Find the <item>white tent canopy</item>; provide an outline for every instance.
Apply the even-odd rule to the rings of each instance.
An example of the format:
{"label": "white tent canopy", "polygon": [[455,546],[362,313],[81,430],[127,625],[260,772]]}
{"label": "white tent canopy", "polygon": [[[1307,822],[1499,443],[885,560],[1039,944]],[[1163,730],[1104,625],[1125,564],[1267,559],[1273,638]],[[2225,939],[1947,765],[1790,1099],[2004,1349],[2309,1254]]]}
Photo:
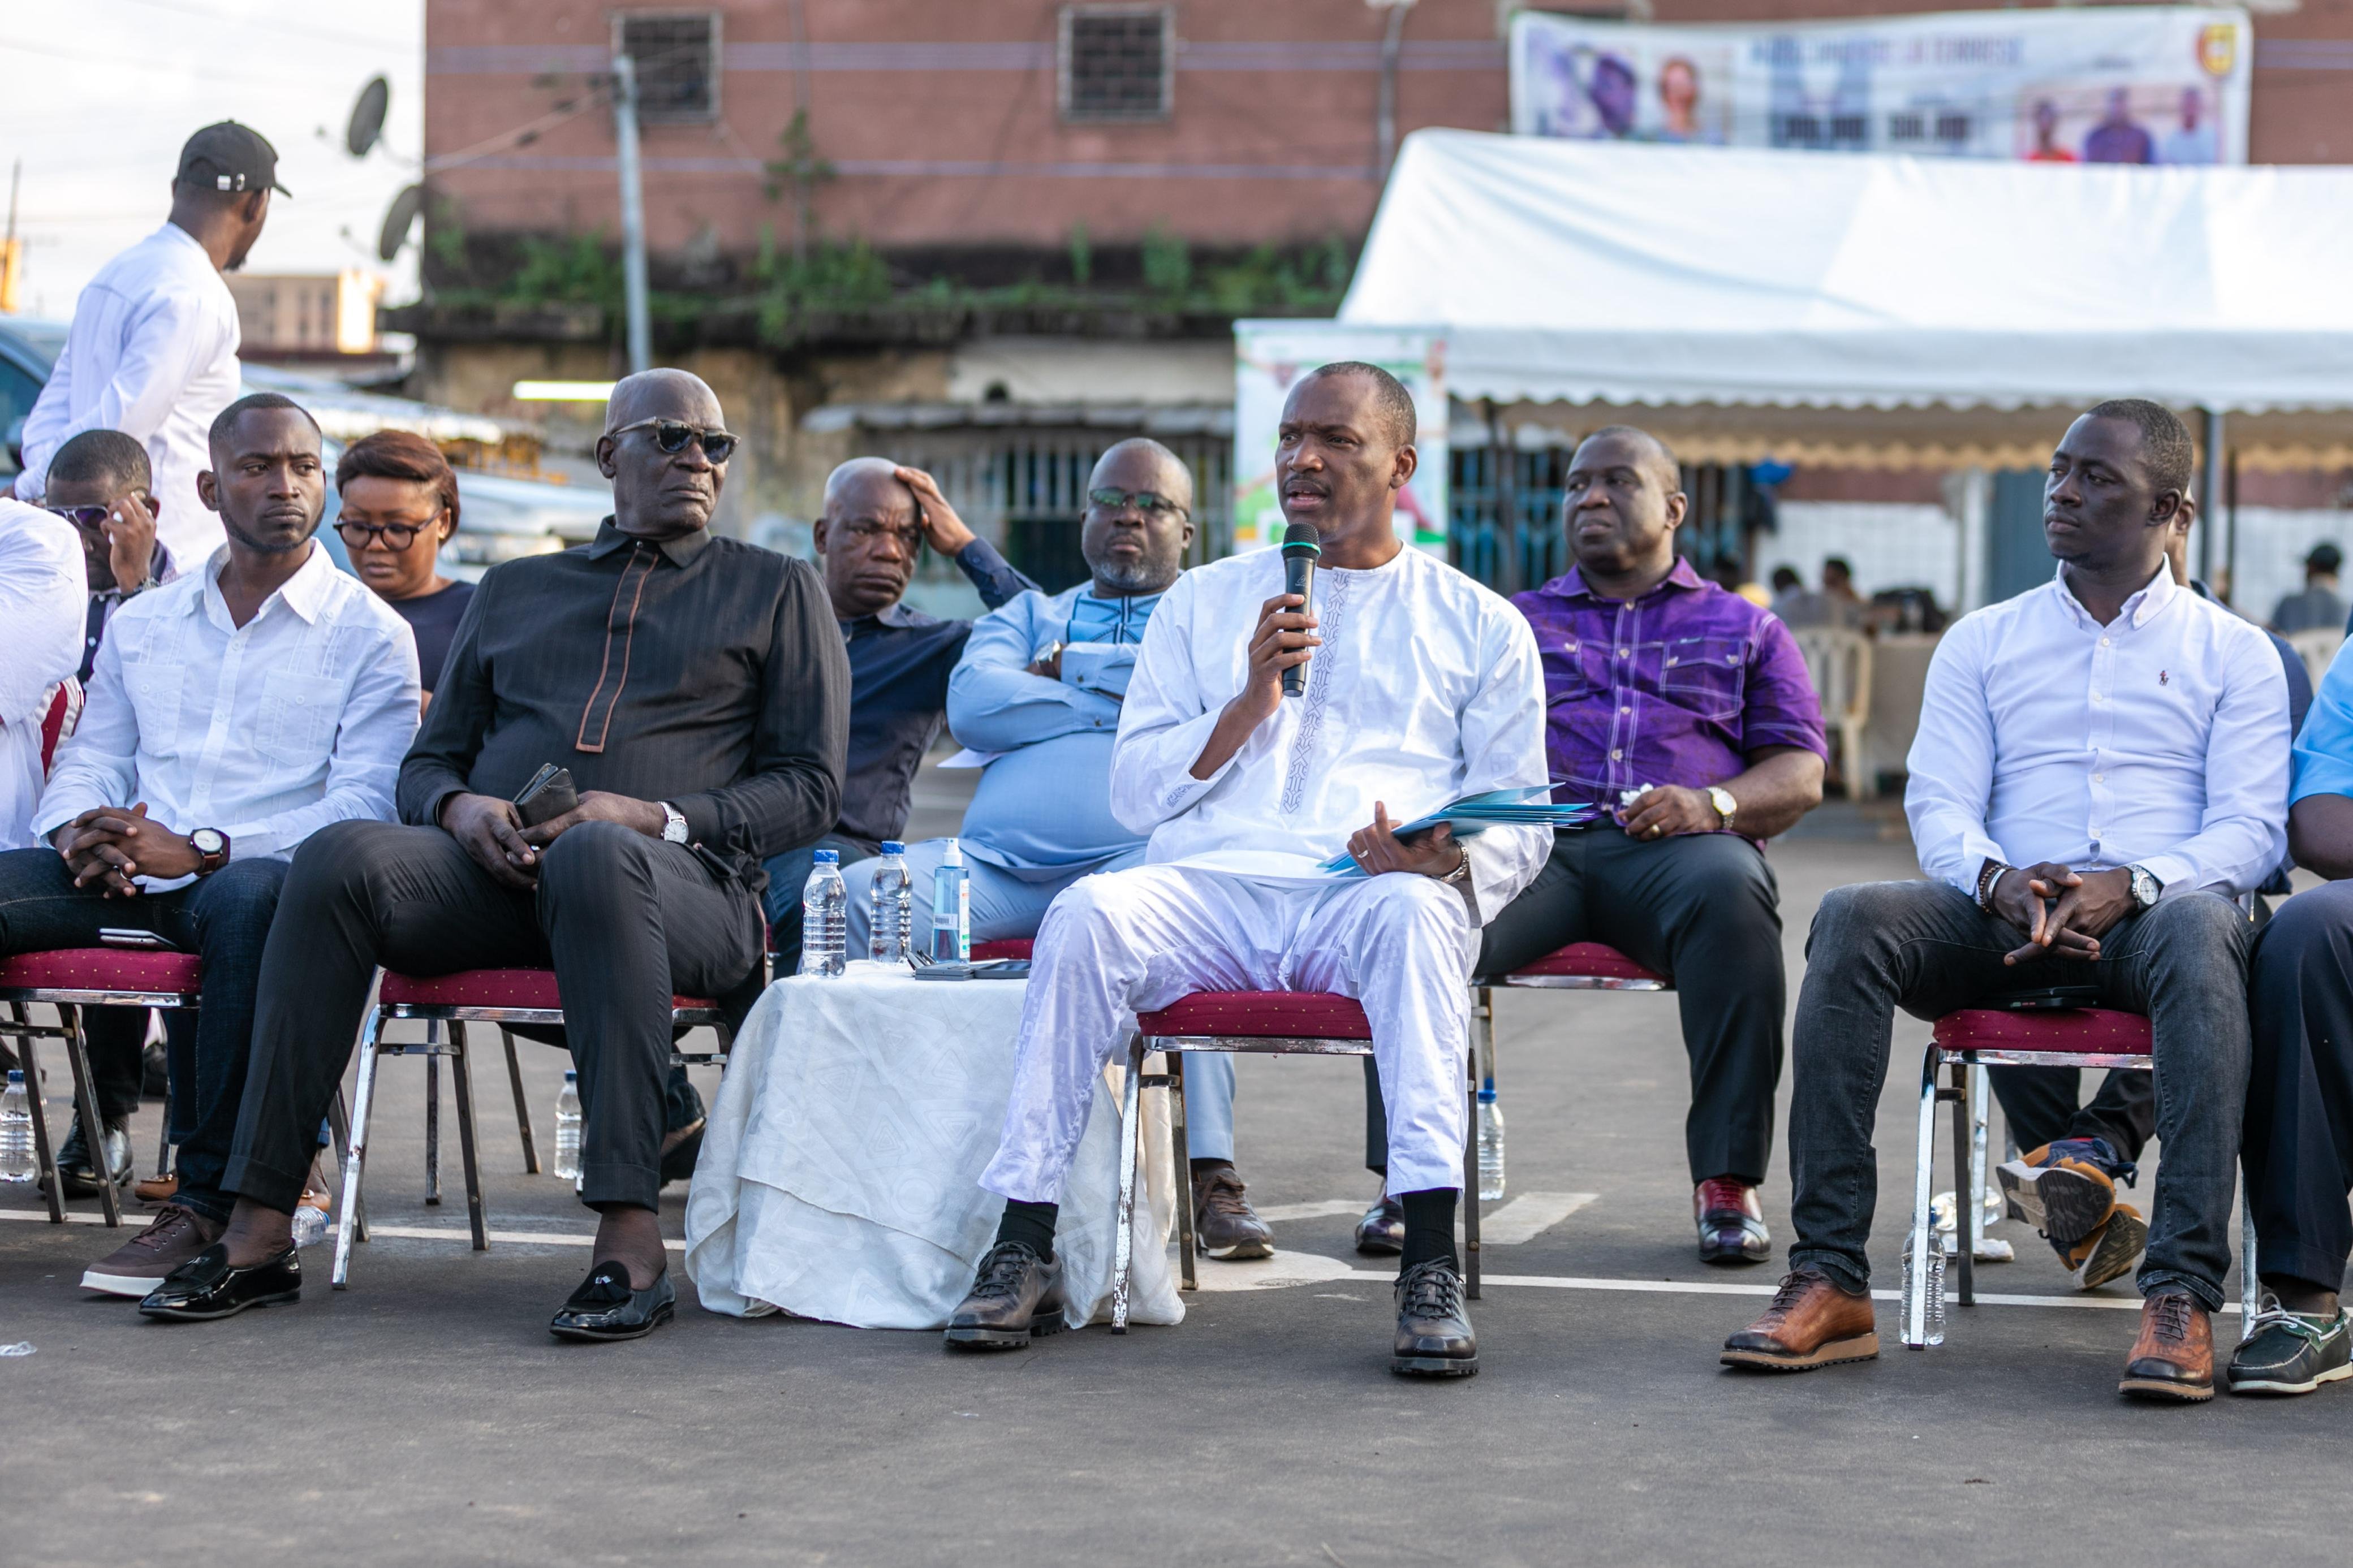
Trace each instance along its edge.
{"label": "white tent canopy", "polygon": [[2353,169],[2083,166],[1577,142],[1431,130],[1406,139],[1339,319],[1347,324],[1438,327],[1447,334],[1447,384],[1458,398],[1652,405],[1689,404],[1866,409],[2049,407],[2129,394],[2231,413],[2353,408]]}

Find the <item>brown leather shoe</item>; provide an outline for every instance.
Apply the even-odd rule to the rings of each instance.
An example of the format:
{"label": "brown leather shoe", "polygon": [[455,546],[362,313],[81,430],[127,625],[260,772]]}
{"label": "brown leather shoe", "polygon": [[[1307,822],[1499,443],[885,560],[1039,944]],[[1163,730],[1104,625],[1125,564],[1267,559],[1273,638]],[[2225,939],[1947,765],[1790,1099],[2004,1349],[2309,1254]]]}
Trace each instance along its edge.
{"label": "brown leather shoe", "polygon": [[1198,1251],[1216,1259],[1237,1260],[1265,1258],[1273,1253],[1271,1231],[1248,1204],[1245,1186],[1230,1164],[1220,1164],[1193,1174],[1193,1195]]}
{"label": "brown leather shoe", "polygon": [[2164,1290],[2145,1299],[2141,1325],[2118,1390],[2132,1396],[2182,1402],[2202,1402],[2213,1397],[2211,1324],[2208,1310],[2195,1298],[2181,1290]]}
{"label": "brown leather shoe", "polygon": [[1844,1363],[1875,1359],[1879,1352],[1873,1300],[1868,1293],[1850,1294],[1820,1272],[1800,1268],[1785,1275],[1765,1315],[1727,1339],[1720,1361],[1725,1365],[1772,1371],[1800,1372]]}

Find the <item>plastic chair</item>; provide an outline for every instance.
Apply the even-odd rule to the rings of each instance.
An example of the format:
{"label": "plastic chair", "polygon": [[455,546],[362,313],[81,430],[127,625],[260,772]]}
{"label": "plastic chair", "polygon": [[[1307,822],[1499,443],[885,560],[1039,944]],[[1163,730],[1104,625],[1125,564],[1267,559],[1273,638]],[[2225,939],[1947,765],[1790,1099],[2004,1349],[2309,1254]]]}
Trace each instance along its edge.
{"label": "plastic chair", "polygon": [[[1959,1304],[1973,1305],[1974,1264],[1982,1238],[1990,1066],[2069,1067],[2153,1071],[2151,1024],[2145,1016],[2114,1009],[2073,1005],[2064,989],[2004,999],[2000,1005],[1957,1011],[1936,1019],[1922,1067],[1912,1227],[1906,1242],[1901,1297],[1902,1342],[1915,1351],[1943,1343],[1946,1252],[1931,1221],[1936,1107],[1952,1104],[1954,1135]],[[2256,1311],[2258,1289],[2253,1216],[2242,1201],[2242,1335]],[[1951,1069],[1948,1087],[1936,1083],[1939,1066]]]}
{"label": "plastic chair", "polygon": [[2314,687],[2317,689],[2346,639],[2344,629],[2324,627],[2287,635],[2285,639],[2305,665]]}
{"label": "plastic chair", "polygon": [[1815,626],[1791,630],[1822,706],[1825,722],[1840,735],[1840,773],[1849,799],[1870,799],[1875,793],[1876,780],[1867,766],[1863,741],[1872,699],[1873,649],[1870,639],[1860,632],[1835,627]]}
{"label": "plastic chair", "polygon": [[[1193,1050],[1278,1055],[1370,1056],[1371,1027],[1360,1003],[1335,994],[1290,992],[1204,992],[1187,996],[1156,1012],[1139,1015],[1137,1031],[1131,1038],[1122,1095],[1121,1161],[1113,1262],[1113,1333],[1124,1333],[1129,1312],[1134,1243],[1134,1207],[1141,1147],[1138,1117],[1141,1089],[1158,1087],[1167,1092],[1171,1121],[1182,1289],[1198,1289],[1191,1204],[1182,1195],[1191,1192],[1190,1160],[1183,1097],[1183,1054]],[[1469,1052],[1464,1157],[1465,1284],[1468,1298],[1479,1300],[1481,1265],[1475,1134],[1476,1059]],[[1146,1075],[1143,1059],[1152,1051],[1163,1053],[1166,1071]]]}
{"label": "plastic chair", "polygon": [[[526,1159],[537,1169],[521,1075],[508,1026],[562,1026],[565,1017],[553,970],[485,968],[426,978],[383,972],[378,991],[363,1025],[357,1081],[343,1171],[343,1213],[353,1223],[338,1226],[331,1282],[334,1289],[347,1289],[352,1243],[365,1239],[360,1196],[377,1060],[382,1056],[423,1055],[430,1071],[438,1071],[438,1058],[451,1058],[472,1249],[489,1249],[480,1175],[471,1071],[465,1026],[472,1022],[499,1026],[505,1039],[510,1079],[524,1135]],[[718,1051],[670,1053],[672,1066],[723,1063],[733,1032],[718,1003],[711,999],[672,996],[673,1028],[710,1026],[720,1033]],[[427,1021],[428,1038],[420,1045],[383,1040],[382,1025],[396,1019]],[[428,1102],[428,1153],[438,1121],[438,1091]],[[447,1024],[450,1039],[439,1039],[439,1026]]]}

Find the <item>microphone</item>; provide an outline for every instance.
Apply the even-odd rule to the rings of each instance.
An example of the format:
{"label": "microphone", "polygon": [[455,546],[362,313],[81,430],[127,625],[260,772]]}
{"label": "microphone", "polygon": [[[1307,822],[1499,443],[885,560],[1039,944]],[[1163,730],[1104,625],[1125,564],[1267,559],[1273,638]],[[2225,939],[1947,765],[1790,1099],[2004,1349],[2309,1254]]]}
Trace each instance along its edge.
{"label": "microphone", "polygon": [[[1284,594],[1302,596],[1305,609],[1312,612],[1314,574],[1320,552],[1320,534],[1313,523],[1293,522],[1287,526],[1281,549],[1284,563]],[[1282,695],[1286,699],[1303,696],[1304,682],[1304,664],[1287,667],[1281,674]]]}

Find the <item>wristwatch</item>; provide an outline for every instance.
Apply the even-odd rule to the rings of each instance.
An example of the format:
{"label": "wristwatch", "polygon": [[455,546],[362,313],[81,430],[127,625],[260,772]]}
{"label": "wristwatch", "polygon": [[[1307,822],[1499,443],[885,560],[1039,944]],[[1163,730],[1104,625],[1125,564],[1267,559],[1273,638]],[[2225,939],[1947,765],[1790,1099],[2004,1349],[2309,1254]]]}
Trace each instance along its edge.
{"label": "wristwatch", "polygon": [[689,831],[686,819],[671,804],[665,801],[658,803],[664,816],[664,826],[660,836],[663,841],[681,845],[689,843]]}
{"label": "wristwatch", "polygon": [[1444,884],[1461,884],[1468,879],[1471,870],[1467,846],[1457,844],[1460,858],[1456,867],[1439,879]]}
{"label": "wristwatch", "polygon": [[2147,911],[2158,901],[2163,884],[2143,867],[2134,865],[2127,868],[2130,878],[2130,893],[2140,910]]}
{"label": "wristwatch", "polygon": [[199,877],[207,876],[220,869],[229,859],[230,837],[215,828],[200,827],[189,833],[185,840],[200,858],[195,874]]}
{"label": "wristwatch", "polygon": [[1720,827],[1724,830],[1731,830],[1737,809],[1737,802],[1729,791],[1720,786],[1708,786],[1705,791],[1720,818]]}

